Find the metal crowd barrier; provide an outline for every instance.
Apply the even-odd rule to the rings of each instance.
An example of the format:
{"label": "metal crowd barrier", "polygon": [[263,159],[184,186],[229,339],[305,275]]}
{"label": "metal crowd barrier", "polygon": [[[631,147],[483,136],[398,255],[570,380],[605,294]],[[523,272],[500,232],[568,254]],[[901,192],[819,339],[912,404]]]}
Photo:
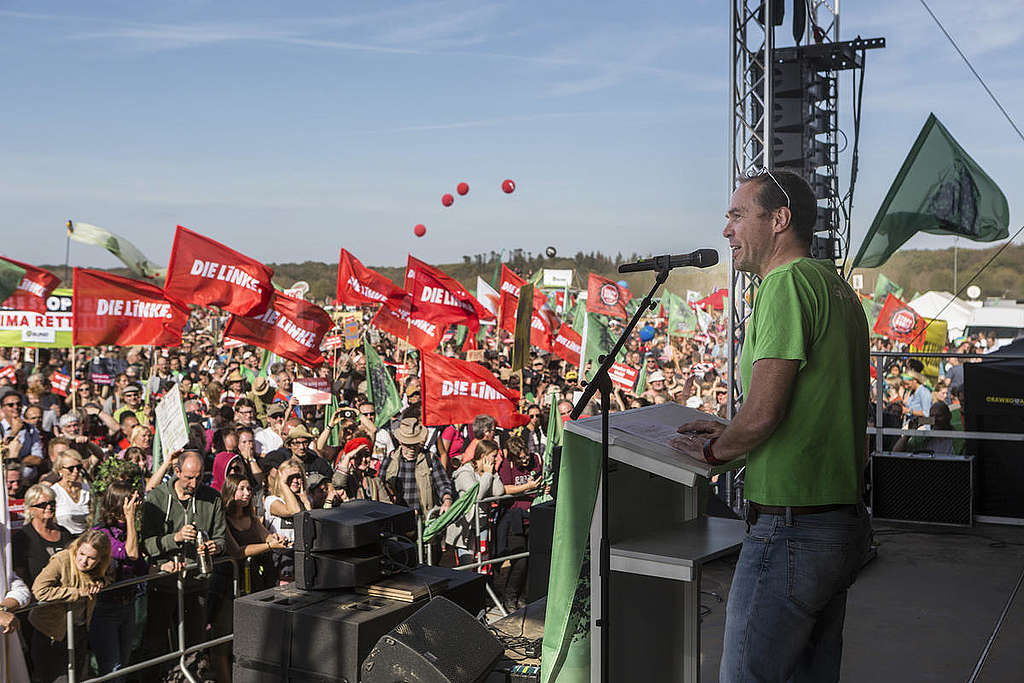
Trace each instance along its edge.
{"label": "metal crowd barrier", "polygon": [[[176,576],[178,619],[177,629],[178,641],[178,649],[172,652],[124,667],[108,674],[88,679],[80,683],[98,683],[114,680],[162,663],[178,659],[178,665],[184,677],[191,683],[200,683],[187,668],[185,660],[189,654],[233,641],[233,633],[190,646],[185,648],[184,601],[184,578],[186,574],[198,568],[197,562],[188,561],[183,572],[158,572],[114,583],[103,588],[99,593],[104,593],[156,580],[165,577]],[[67,677],[68,683],[77,683],[78,678],[75,666],[77,645],[75,641],[75,631],[73,607],[78,600],[67,601],[35,602],[11,612],[19,614],[43,605],[65,604],[67,624],[67,652],[68,656]],[[234,597],[239,597],[239,562],[229,557],[214,558],[214,565],[230,562],[232,567],[232,592]],[[245,558],[244,562],[247,566],[250,558]]]}
{"label": "metal crowd barrier", "polygon": [[[504,556],[484,559],[481,556],[479,541],[481,535],[480,510],[477,509],[474,519],[476,547],[473,553],[476,562],[455,566],[455,570],[469,570],[493,564],[499,565],[504,562],[529,557],[529,551]],[[422,517],[418,516],[417,542],[419,562],[433,565],[433,560],[431,544],[425,544],[423,540],[423,531],[426,525],[440,514],[440,506],[434,506]],[[525,498],[525,494],[506,494],[476,500],[474,506],[505,500],[520,499]],[[507,611],[489,583],[485,587],[492,601],[503,616],[509,616]]]}

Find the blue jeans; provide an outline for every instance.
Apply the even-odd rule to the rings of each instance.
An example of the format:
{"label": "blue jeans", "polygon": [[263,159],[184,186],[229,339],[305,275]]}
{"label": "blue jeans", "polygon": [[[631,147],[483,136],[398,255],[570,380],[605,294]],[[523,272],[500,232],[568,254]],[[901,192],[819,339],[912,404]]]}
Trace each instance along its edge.
{"label": "blue jeans", "polygon": [[136,614],[135,599],[125,602],[99,599],[89,625],[89,645],[96,659],[99,675],[113,672],[128,665],[132,651],[133,641],[136,634]]}
{"label": "blue jeans", "polygon": [[724,645],[719,678],[722,683],[804,681],[819,683],[839,680],[847,592],[862,564],[870,543],[870,521],[863,506],[852,506],[838,510],[808,515],[761,514],[750,526],[739,557],[728,598]]}

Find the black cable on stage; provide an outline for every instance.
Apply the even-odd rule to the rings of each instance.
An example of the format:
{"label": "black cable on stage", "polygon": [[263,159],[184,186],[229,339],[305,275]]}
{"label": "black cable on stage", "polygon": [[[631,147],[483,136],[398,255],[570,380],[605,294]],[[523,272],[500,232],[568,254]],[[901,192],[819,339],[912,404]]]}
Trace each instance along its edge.
{"label": "black cable on stage", "polygon": [[1020,138],[1024,141],[1024,134],[1016,124],[974,67],[931,9],[925,0],[920,0],[921,3],[950,42],[993,101],[998,108],[1016,132]]}

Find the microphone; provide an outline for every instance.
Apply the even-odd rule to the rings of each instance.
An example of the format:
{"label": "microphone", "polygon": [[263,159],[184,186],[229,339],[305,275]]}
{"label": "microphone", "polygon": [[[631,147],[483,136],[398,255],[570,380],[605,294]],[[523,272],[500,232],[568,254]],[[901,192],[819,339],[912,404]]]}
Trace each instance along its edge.
{"label": "microphone", "polygon": [[666,255],[621,265],[617,268],[619,273],[666,270],[684,267],[691,267],[704,268],[716,265],[719,261],[719,255],[716,249],[699,249],[688,254],[676,255]]}

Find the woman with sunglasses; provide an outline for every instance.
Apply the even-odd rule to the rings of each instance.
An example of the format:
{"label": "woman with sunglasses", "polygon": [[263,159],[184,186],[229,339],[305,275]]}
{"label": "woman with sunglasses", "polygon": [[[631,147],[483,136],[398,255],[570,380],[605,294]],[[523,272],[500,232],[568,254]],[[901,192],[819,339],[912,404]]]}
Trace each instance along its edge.
{"label": "woman with sunglasses", "polygon": [[25,524],[12,534],[12,558],[15,571],[30,586],[55,553],[67,547],[75,537],[68,530],[57,523],[55,495],[51,487],[39,484],[30,487],[25,493]]}
{"label": "woman with sunglasses", "polygon": [[82,479],[85,469],[82,458],[77,451],[69,449],[60,454],[60,480],[52,486],[57,505],[56,514],[57,521],[75,535],[81,534],[89,527],[91,498],[89,485]]}

